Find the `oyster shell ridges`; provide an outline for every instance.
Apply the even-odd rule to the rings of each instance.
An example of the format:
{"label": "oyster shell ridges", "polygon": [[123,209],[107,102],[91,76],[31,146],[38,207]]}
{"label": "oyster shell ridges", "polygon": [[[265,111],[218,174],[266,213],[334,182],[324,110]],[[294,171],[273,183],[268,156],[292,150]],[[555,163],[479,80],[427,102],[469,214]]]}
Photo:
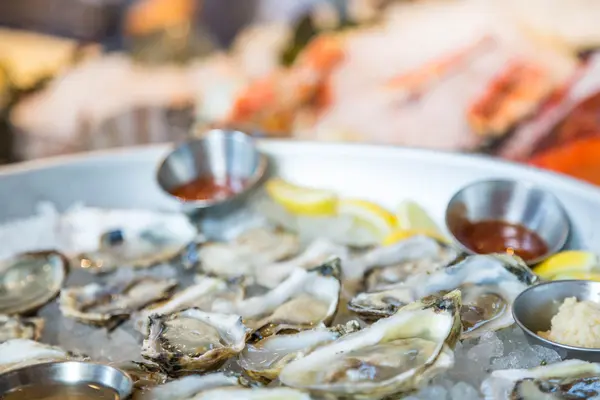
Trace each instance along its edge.
{"label": "oyster shell ridges", "polygon": [[226,360],[242,351],[250,331],[242,322],[241,316],[236,315],[204,312],[196,308],[191,308],[174,314],[163,316],[150,316],[148,335],[143,341],[142,352],[143,357],[158,364],[164,372],[171,376],[179,376],[188,374],[213,370],[221,366]]}
{"label": "oyster shell ridges", "polygon": [[442,371],[452,366],[454,358],[451,349],[457,341],[461,331],[459,310],[461,306],[460,291],[454,291],[442,297],[432,296],[405,306],[392,316],[378,321],[372,325],[358,332],[347,335],[330,344],[318,348],[303,358],[292,362],[284,367],[279,377],[283,384],[321,394],[358,398],[378,398],[402,392],[414,390]]}
{"label": "oyster shell ridges", "polygon": [[84,286],[65,289],[61,292],[59,303],[60,309],[64,316],[73,318],[83,323],[98,326],[116,327],[119,323],[127,319],[132,313],[149,304],[168,297],[177,284],[177,279],[161,279],[149,277],[142,277],[123,282],[103,286],[96,283],[92,283]]}
{"label": "oyster shell ridges", "polygon": [[26,314],[37,310],[55,298],[59,293],[66,279],[69,269],[68,259],[60,253],[55,251],[42,251],[21,254],[0,264],[0,278],[3,282],[0,285],[3,289],[0,293],[0,314]]}

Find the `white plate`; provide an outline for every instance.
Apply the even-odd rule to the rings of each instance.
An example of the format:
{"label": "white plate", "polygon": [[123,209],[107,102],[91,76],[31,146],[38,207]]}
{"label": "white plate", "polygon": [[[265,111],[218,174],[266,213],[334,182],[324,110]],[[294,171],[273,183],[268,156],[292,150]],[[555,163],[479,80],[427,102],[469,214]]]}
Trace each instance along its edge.
{"label": "white plate", "polygon": [[[492,178],[511,178],[532,182],[553,192],[563,203],[572,221],[572,236],[568,247],[585,248],[600,251],[600,190],[593,186],[559,175],[524,166],[475,155],[464,155],[398,147],[357,144],[331,144],[277,140],[264,140],[259,142],[260,149],[271,157],[275,173],[296,183],[331,189],[343,195],[373,200],[392,208],[403,199],[410,198],[422,204],[441,225],[446,204],[454,192],[471,181]],[[154,176],[159,161],[169,151],[170,146],[160,145],[120,149],[34,161],[0,168],[0,222],[31,215],[40,201],[52,201],[60,210],[77,203],[101,207],[168,209],[177,209],[178,204],[162,192],[155,183]]]}

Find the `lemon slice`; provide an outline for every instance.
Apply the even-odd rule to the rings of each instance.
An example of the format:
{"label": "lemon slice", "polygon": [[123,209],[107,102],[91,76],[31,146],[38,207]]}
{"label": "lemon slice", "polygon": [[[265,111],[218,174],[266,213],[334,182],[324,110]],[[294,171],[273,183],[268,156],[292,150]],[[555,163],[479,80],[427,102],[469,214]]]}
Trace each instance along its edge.
{"label": "lemon slice", "polygon": [[373,233],[377,240],[381,242],[396,229],[396,217],[393,213],[377,204],[369,201],[357,199],[341,199],[338,204],[338,215],[343,216],[349,216],[353,217],[359,226]]}
{"label": "lemon slice", "polygon": [[571,250],[558,253],[550,257],[540,264],[534,269],[534,272],[544,279],[556,279],[555,277],[568,273],[571,274],[575,273],[588,272],[592,271],[598,264],[598,256],[595,254],[587,251],[575,250]]}
{"label": "lemon slice", "polygon": [[281,205],[291,213],[312,216],[330,216],[336,214],[337,204],[337,198],[336,194],[330,191],[299,186],[290,183],[278,178],[273,178],[266,183],[265,188],[270,197],[276,202]]}
{"label": "lemon slice", "polygon": [[386,246],[391,245],[396,243],[407,239],[414,236],[421,235],[427,236],[440,241],[444,243],[450,243],[449,239],[436,232],[427,231],[421,230],[407,230],[397,229],[392,232],[384,239],[382,244]]}
{"label": "lemon slice", "polygon": [[406,200],[399,205],[397,209],[397,214],[398,226],[401,230],[427,232],[434,233],[441,236],[442,235],[437,225],[424,209],[414,201]]}

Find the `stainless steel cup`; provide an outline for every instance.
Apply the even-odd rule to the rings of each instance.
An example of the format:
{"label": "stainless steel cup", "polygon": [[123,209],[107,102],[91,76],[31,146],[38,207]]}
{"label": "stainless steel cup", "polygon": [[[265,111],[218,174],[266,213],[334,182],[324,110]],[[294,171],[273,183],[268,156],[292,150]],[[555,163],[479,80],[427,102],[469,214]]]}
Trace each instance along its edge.
{"label": "stainless steel cup", "polygon": [[447,206],[445,218],[448,229],[458,246],[463,250],[470,253],[475,252],[458,239],[457,232],[463,228],[465,224],[487,220],[498,220],[521,225],[537,233],[544,241],[548,248],[547,253],[533,260],[527,260],[528,264],[533,265],[562,249],[568,238],[570,230],[570,225],[568,216],[559,200],[552,194],[530,183],[504,179],[497,179],[474,182],[462,188],[454,194]]}
{"label": "stainless steel cup", "polygon": [[267,159],[257,149],[251,137],[239,131],[231,131],[216,129],[207,132],[201,137],[188,140],[173,150],[161,163],[157,172],[157,180],[160,187],[166,192],[172,196],[172,190],[197,178],[207,176],[224,179],[228,176],[232,176],[244,182],[242,190],[226,198],[202,200],[190,200],[178,199],[189,209],[204,209],[221,204],[242,196],[262,179],[267,169]]}
{"label": "stainless steel cup", "polygon": [[558,352],[563,359],[580,359],[595,362],[600,362],[600,348],[584,348],[557,343],[541,337],[537,332],[550,330],[552,317],[556,315],[560,306],[567,297],[576,297],[578,301],[590,300],[600,304],[600,282],[580,280],[561,280],[548,282],[533,286],[522,292],[513,303],[512,311],[516,323],[524,332],[530,343],[547,347]]}
{"label": "stainless steel cup", "polygon": [[125,399],[131,394],[133,387],[133,381],[126,373],[116,368],[107,365],[88,362],[72,361],[60,361],[37,364],[11,371],[0,375],[0,399],[7,393],[23,387],[37,385],[63,385],[67,386],[82,385],[97,385],[114,390],[119,399]]}

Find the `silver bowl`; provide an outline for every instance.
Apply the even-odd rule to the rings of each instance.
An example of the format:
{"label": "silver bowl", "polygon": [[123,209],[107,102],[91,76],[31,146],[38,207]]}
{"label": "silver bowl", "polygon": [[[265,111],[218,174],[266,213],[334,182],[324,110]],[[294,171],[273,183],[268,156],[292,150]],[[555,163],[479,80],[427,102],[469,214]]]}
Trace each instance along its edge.
{"label": "silver bowl", "polygon": [[116,368],[107,365],[87,362],[71,361],[62,361],[38,364],[11,371],[0,375],[0,398],[12,391],[29,386],[50,386],[61,385],[70,386],[85,385],[89,386],[93,385],[105,387],[113,390],[117,395],[119,399],[125,399],[131,394],[133,387],[133,381],[126,373]]}
{"label": "silver bowl", "polygon": [[568,216],[559,200],[552,194],[530,183],[513,180],[500,179],[478,181],[465,186],[455,193],[448,204],[445,216],[446,225],[456,244],[465,252],[474,253],[472,249],[458,239],[457,233],[465,224],[486,220],[498,220],[521,225],[537,233],[547,245],[548,251],[535,259],[527,260],[528,265],[536,264],[563,248],[569,236],[570,230],[570,225]]}
{"label": "silver bowl", "polygon": [[538,331],[548,331],[551,327],[551,318],[557,314],[559,307],[567,297],[576,297],[578,301],[589,300],[600,303],[600,282],[581,280],[563,280],[548,282],[533,286],[522,292],[513,303],[512,312],[516,323],[524,332],[530,344],[534,344],[544,346],[554,350],[564,359],[572,358],[595,362],[600,362],[600,348],[587,348],[565,345],[548,340],[538,335]]}
{"label": "silver bowl", "polygon": [[[267,159],[257,149],[252,138],[242,132],[215,129],[207,132],[201,137],[188,140],[174,149],[160,164],[156,176],[159,186],[167,193],[180,201],[189,208],[204,209],[228,202],[236,198],[241,197],[256,185],[265,175],[267,168]],[[172,195],[172,191],[176,188],[203,176],[210,176],[220,179],[235,177],[243,182],[243,187],[235,193],[228,197],[203,200],[186,200]]]}

